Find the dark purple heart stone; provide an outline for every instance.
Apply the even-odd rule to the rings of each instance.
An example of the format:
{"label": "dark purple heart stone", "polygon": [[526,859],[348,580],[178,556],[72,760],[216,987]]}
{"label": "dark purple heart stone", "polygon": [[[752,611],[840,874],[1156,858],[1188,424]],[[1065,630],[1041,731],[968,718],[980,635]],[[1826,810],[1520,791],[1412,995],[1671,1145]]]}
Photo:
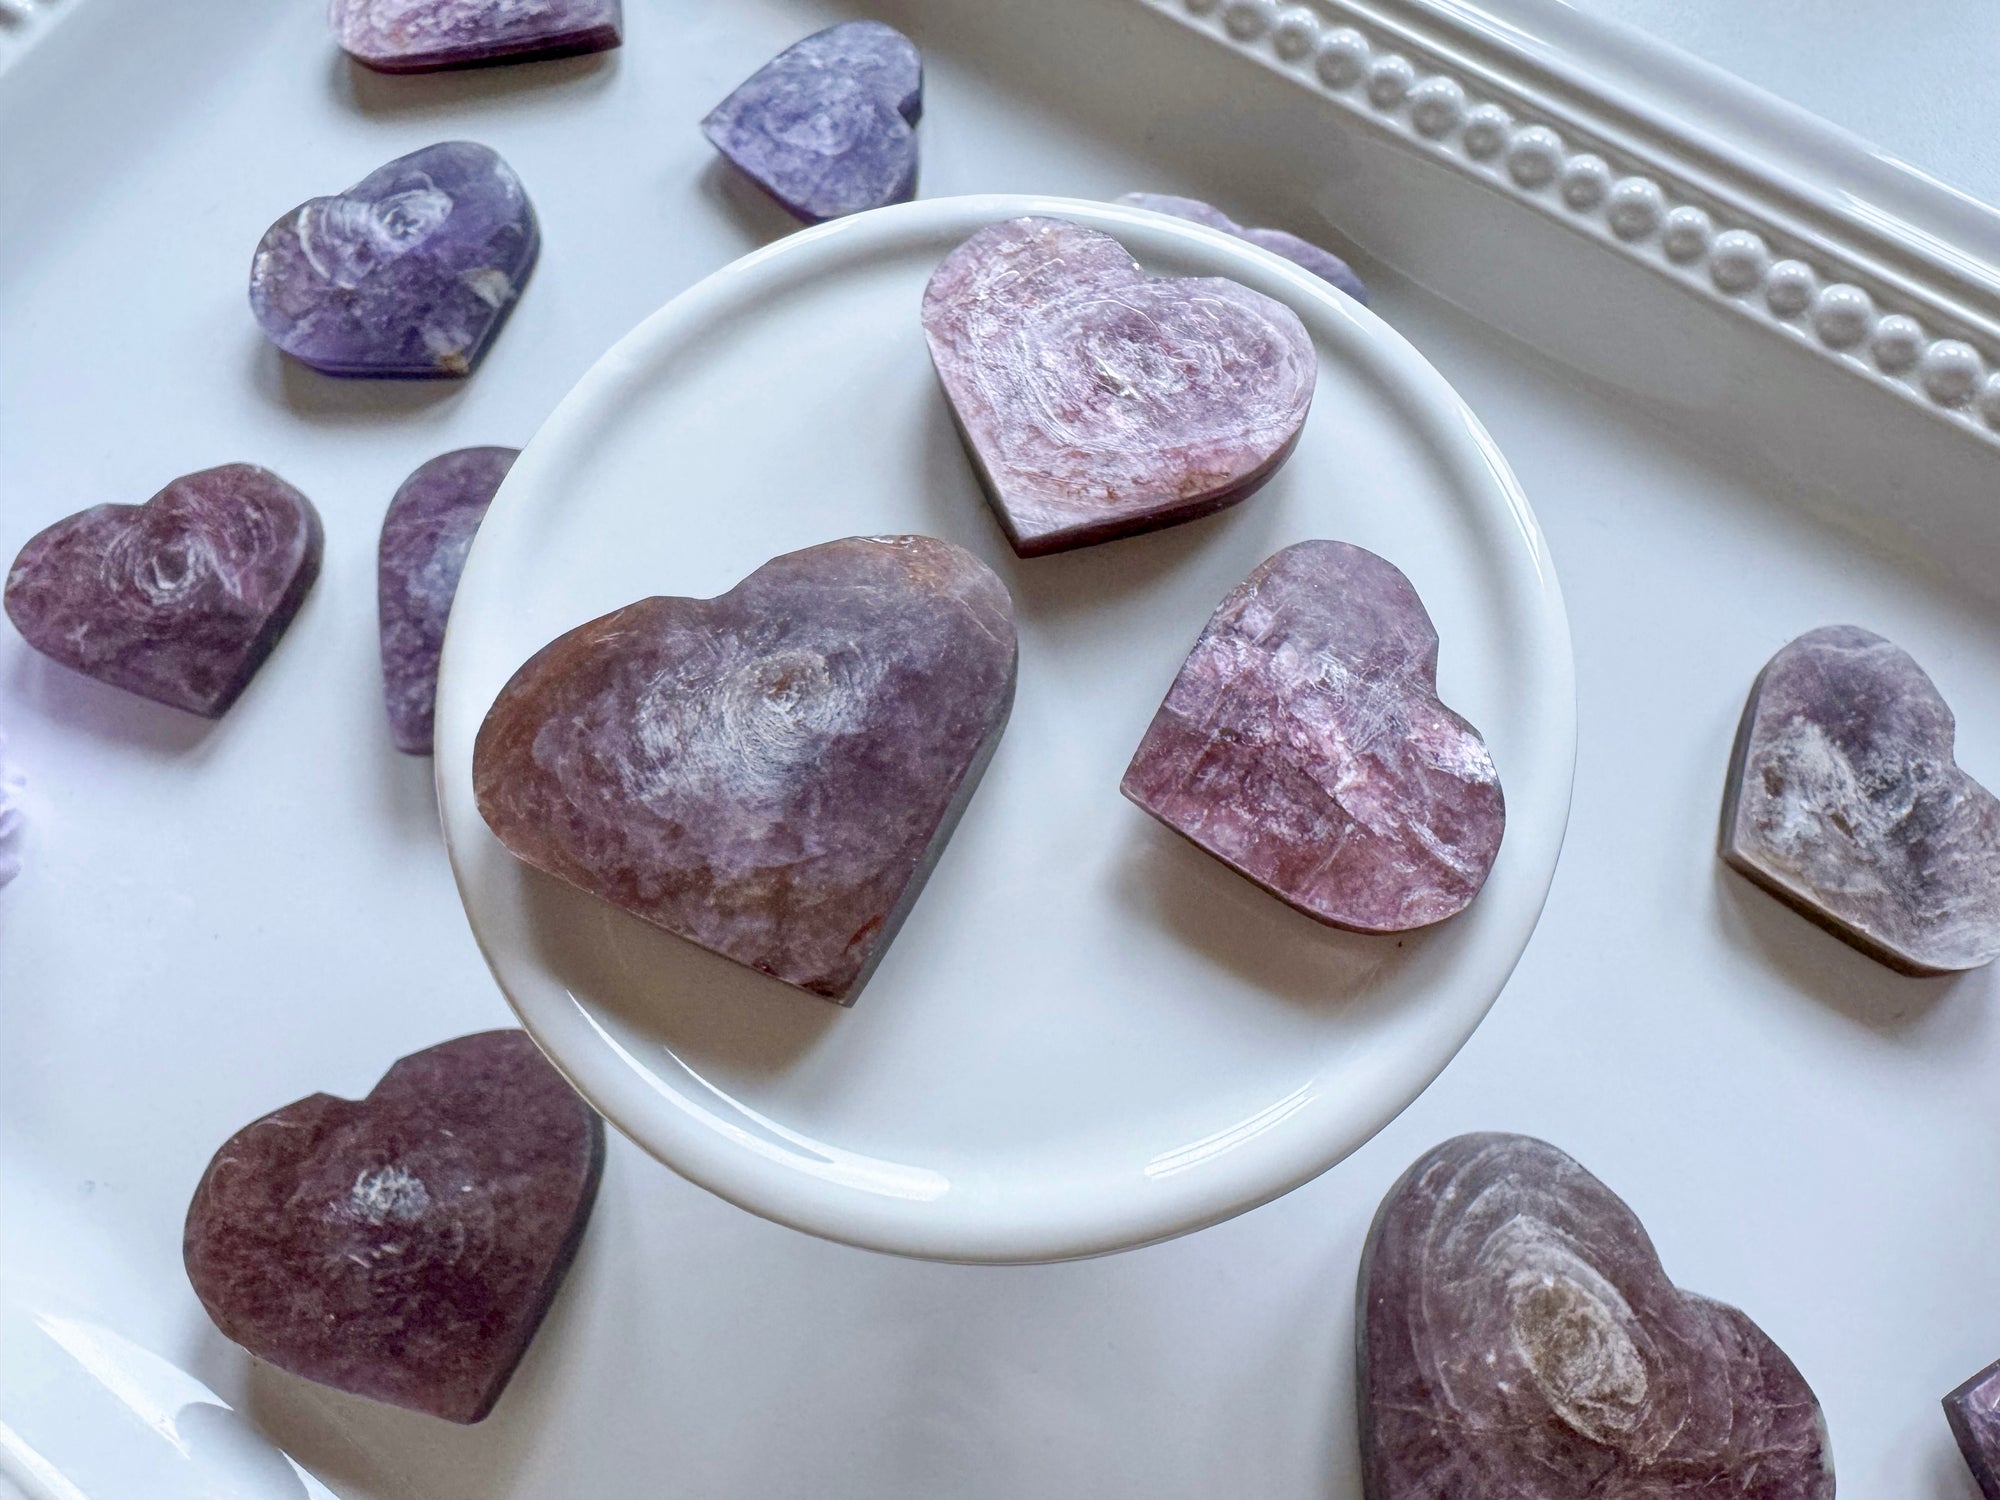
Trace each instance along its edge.
{"label": "dark purple heart stone", "polygon": [[405,754],[431,754],[439,656],[452,600],[474,536],[495,493],[519,452],[509,447],[479,447],[447,453],[422,464],[399,488],[384,520],[378,553],[378,602],[385,699],[394,743]]}
{"label": "dark purple heart stone", "polygon": [[1786,646],[1768,663],[1753,686],[1739,729],[1725,795],[1720,850],[1723,860],[1798,911],[1885,965],[1911,975],[1941,974],[1979,967],[2000,956],[2000,802],[1954,762],[1955,719],[1929,678],[1909,655],[1879,636],[1849,625],[1817,628]]}
{"label": "dark purple heart stone", "polygon": [[361,1102],[315,1093],[248,1126],[218,1150],[196,1189],[186,1222],[183,1257],[194,1289],[219,1330],[251,1353],[312,1381],[463,1424],[486,1417],[526,1351],[578,1248],[597,1190],[604,1152],[604,1126],[521,1031],[505,1030],[464,1037],[401,1059]]}
{"label": "dark purple heart stone", "polygon": [[1504,801],[1493,762],[1478,731],[1436,697],[1438,636],[1412,585],[1394,565],[1356,546],[1311,540],[1288,547],[1263,563],[1217,607],[1126,770],[1121,789],[1131,801],[1285,902],[1325,924],[1365,932],[1395,932],[1435,923],[1462,910],[1480,890],[1497,855],[1505,825]]}
{"label": "dark purple heart stone", "polygon": [[778,557],[714,600],[651,597],[572,630],[529,659],[499,694],[476,739],[473,780],[481,815],[516,857],[717,953],[815,994],[849,1004],[908,911],[997,742],[1012,703],[1017,653],[1011,601],[1002,583],[969,551],[925,536],[847,538]]}
{"label": "dark purple heart stone", "polygon": [[796,43],[751,77],[703,119],[702,129],[716,149],[800,220],[817,222],[912,199],[916,188],[917,150],[914,129],[923,111],[921,55],[907,37],[884,23],[863,19],[833,26]]}
{"label": "dark purple heart stone", "polygon": [[276,347],[313,368],[332,375],[407,378],[464,376],[476,366],[511,310],[535,265],[539,247],[538,223],[519,178],[497,154],[482,144],[443,142],[390,162],[341,195],[310,199],[267,230],[253,260],[249,291],[252,310]]}
{"label": "dark purple heart stone", "polygon": [[923,299],[922,321],[937,373],[986,494],[1019,556],[1040,555],[1176,524],[1228,507],[1256,491],[1288,457],[1308,413],[1317,371],[1316,352],[1299,318],[1280,303],[1223,278],[1149,278],[1116,239],[1065,220],[1026,218],[988,226],[960,245],[934,272]]}
{"label": "dark purple heart stone", "polygon": [[1289,232],[1267,228],[1245,228],[1208,202],[1175,195],[1133,192],[1119,198],[1118,202],[1202,224],[1244,240],[1290,260],[1365,305],[1369,300],[1365,286],[1343,259]]}
{"label": "dark purple heart stone", "polygon": [[232,464],[183,476],[142,505],[99,505],[60,521],[30,540],[14,562],[5,589],[6,612],[31,646],[74,670],[134,693],[211,719],[229,709],[283,635],[317,576],[323,548],[321,521],[309,500],[277,476],[254,465]]}
{"label": "dark purple heart stone", "polygon": [[621,40],[621,0],[331,0],[330,21],[342,50],[367,67],[386,73],[409,73],[591,53],[617,47]]}
{"label": "dark purple heart stone", "polygon": [[1365,1500],[1582,1500],[1585,1496],[1624,1500],[1832,1500],[1834,1485],[1829,1444],[1816,1397],[1783,1352],[1741,1312],[1672,1285],[1643,1227],[1625,1204],[1572,1159],[1538,1139],[1479,1133],[1448,1140],[1418,1160],[1383,1200],[1363,1252],[1356,1311]]}
{"label": "dark purple heart stone", "polygon": [[1978,1484],[1984,1500],[2000,1500],[2000,1362],[1986,1368],[1951,1392],[1942,1402],[1949,1423],[1964,1458]]}

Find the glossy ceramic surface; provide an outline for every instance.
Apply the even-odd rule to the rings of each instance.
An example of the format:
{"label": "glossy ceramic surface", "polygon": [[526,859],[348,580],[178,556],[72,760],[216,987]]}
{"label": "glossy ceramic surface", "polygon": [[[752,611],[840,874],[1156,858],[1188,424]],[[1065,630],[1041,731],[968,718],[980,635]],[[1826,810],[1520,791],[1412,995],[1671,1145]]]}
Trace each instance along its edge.
{"label": "glossy ceramic surface", "polygon": [[[1433,1078],[1498,995],[1539,915],[1567,815],[1574,729],[1567,621],[1540,530],[1497,450],[1439,376],[1386,324],[1293,265],[1215,232],[1135,210],[1054,199],[971,197],[887,209],[791,237],[689,290],[619,344],[558,408],[509,475],[475,542],[453,611],[440,682],[437,780],[448,843],[475,933],[526,1026],[613,1123],[681,1173],[751,1210],[823,1236],[897,1253],[971,1261],[1047,1260],[1096,1254],[1185,1232],[1255,1205],[1320,1172],[1358,1146]],[[1014,593],[1022,642],[1017,706],[992,766],[910,918],[854,1009],[845,1013],[675,940],[517,864],[481,823],[471,798],[470,747],[488,703],[520,661],[563,630],[647,594],[715,595],[772,555],[846,534],[938,534],[980,553]],[[1462,918],[1398,940],[1337,934],[1299,917],[1155,826],[1116,794],[1124,763],[1215,601],[1278,547],[1316,536],[1354,541],[1396,561],[1415,581],[1442,635],[1442,692],[1486,733],[1508,794],[1508,835],[1486,889]],[[1297,309],[1320,351],[1320,388],[1293,459],[1251,502],[1207,521],[1051,559],[1015,560],[982,501],[933,375],[914,309],[935,264],[979,226],[1032,213],[1061,216],[1115,233],[1153,274],[1226,274]]]}

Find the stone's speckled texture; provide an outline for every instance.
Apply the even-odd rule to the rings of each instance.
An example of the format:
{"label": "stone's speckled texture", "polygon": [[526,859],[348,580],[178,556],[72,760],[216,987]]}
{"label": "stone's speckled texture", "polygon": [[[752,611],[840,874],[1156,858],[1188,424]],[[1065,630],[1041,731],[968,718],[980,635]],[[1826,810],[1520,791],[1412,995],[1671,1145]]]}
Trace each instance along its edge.
{"label": "stone's speckled texture", "polygon": [[252,309],[269,339],[284,353],[330,375],[405,378],[464,376],[476,366],[520,295],[539,253],[537,220],[519,178],[495,152],[472,142],[445,142],[392,161],[340,195],[310,199],[268,229],[253,258],[249,292]]}
{"label": "stone's speckled texture", "polygon": [[378,550],[378,604],[385,698],[394,743],[407,754],[429,754],[432,750],[434,705],[440,652],[452,600],[474,536],[496,491],[519,453],[510,447],[479,447],[444,454],[423,464],[400,486],[385,517]]}
{"label": "stone's speckled texture", "polygon": [[1945,1397],[1942,1403],[1949,1423],[1967,1465],[1978,1484],[1984,1500],[2000,1500],[2000,1362],[1979,1372]]}
{"label": "stone's speckled texture", "polygon": [[1369,301],[1366,287],[1344,260],[1290,232],[1267,228],[1245,228],[1207,202],[1181,196],[1138,192],[1124,194],[1118,202],[1199,223],[1240,238],[1290,260],[1365,305]]}
{"label": "stone's speckled texture", "polygon": [[501,691],[475,742],[474,785],[480,813],[515,856],[706,948],[808,991],[847,1004],[888,945],[982,772],[1011,708],[1017,655],[1011,602],[1002,583],[970,552],[928,537],[848,538],[777,557],[716,599],[650,598],[568,632],[529,660]]}
{"label": "stone's speckled texture", "polygon": [[30,540],[16,559],[4,590],[6,612],[31,646],[70,668],[139,695],[213,719],[226,712],[282,636],[319,572],[323,543],[320,519],[308,499],[268,470],[236,463],[180,477],[143,505],[99,505],[57,523]]}
{"label": "stone's speckled texture", "polygon": [[195,1191],[185,1225],[184,1258],[193,1288],[219,1329],[234,1342],[283,1369],[325,1385],[465,1424],[488,1414],[529,1345],[577,1250],[594,1202],[604,1154],[604,1126],[520,1030],[466,1036],[402,1058],[360,1102],[315,1093],[244,1128],[218,1150]]}
{"label": "stone's speckled texture", "polygon": [[1065,221],[1028,217],[987,227],[956,248],[934,273],[925,292],[921,318],[937,372],[986,493],[1018,555],[1031,557],[1192,520],[1243,500],[1268,479],[1288,455],[1306,418],[1318,369],[1314,346],[1296,315],[1278,302],[1222,278],[1149,279],[1115,238]]}
{"label": "stone's speckled texture", "polygon": [[21,846],[25,832],[25,813],[24,809],[25,779],[19,770],[7,758],[5,737],[0,735],[0,886],[4,886],[19,875],[21,867]]}
{"label": "stone's speckled texture", "polygon": [[912,199],[916,191],[917,149],[914,129],[922,113],[922,63],[915,45],[893,27],[864,19],[836,25],[796,43],[747,80],[705,118],[701,128],[717,150],[800,220],[817,222]]}
{"label": "stone's speckled texture", "polygon": [[1524,1135],[1476,1134],[1448,1140],[1419,1159],[1388,1194],[1377,1214],[1362,1256],[1356,1311],[1365,1500],[1580,1500],[1588,1495],[1633,1500],[1830,1500],[1835,1491],[1828,1440],[1815,1396],[1783,1352],[1740,1311],[1673,1286],[1640,1222],[1623,1202],[1562,1151]]}
{"label": "stone's speckled texture", "polygon": [[1205,627],[1126,771],[1121,790],[1137,805],[1301,912],[1329,925],[1367,932],[1401,931],[1440,921],[1463,909],[1484,885],[1505,831],[1504,801],[1494,765],[1478,732],[1436,697],[1438,637],[1408,578],[1381,557],[1345,543],[1310,540],[1274,554],[1224,600]]}
{"label": "stone's speckled texture", "polygon": [[410,73],[496,63],[510,63],[606,50],[621,44],[621,0],[330,0],[329,19],[340,47],[358,62],[383,73]]}
{"label": "stone's speckled texture", "polygon": [[1954,759],[1955,719],[1929,678],[1909,655],[1879,636],[1853,626],[1832,626],[1804,634],[1773,657],[1753,686],[1739,730],[1725,796],[1719,852],[1728,864],[1853,946],[1902,973],[1937,974],[1983,966],[2000,954],[2000,801],[1957,768]]}

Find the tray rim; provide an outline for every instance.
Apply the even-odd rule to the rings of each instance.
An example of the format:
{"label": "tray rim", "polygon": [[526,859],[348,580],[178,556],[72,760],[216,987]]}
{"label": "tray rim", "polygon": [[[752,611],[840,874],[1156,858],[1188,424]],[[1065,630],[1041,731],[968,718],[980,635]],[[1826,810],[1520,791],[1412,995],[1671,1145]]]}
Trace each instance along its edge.
{"label": "tray rim", "polygon": [[1688,294],[1786,339],[1963,433],[2000,448],[2000,212],[1808,112],[1626,25],[1550,0],[1135,0],[1327,101],[1343,118],[1465,176],[1672,282]]}

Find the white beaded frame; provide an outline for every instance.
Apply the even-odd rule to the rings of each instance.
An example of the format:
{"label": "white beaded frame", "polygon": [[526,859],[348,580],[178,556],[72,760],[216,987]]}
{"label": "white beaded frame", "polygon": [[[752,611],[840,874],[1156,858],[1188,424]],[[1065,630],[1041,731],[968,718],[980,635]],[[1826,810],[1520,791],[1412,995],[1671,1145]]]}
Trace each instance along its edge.
{"label": "white beaded frame", "polygon": [[1315,5],[1267,0],[1144,0],[1220,42],[1332,100],[1366,123],[1665,274],[1685,288],[1753,319],[1992,443],[2000,443],[2000,340],[1977,331],[1942,297],[1929,301],[1907,282],[1891,287],[1825,243],[1808,248],[1742,196],[1689,191],[1678,183],[1671,163],[1608,147],[1575,124],[1553,125],[1529,94],[1450,62],[1346,0],[1321,0]]}
{"label": "white beaded frame", "polygon": [[63,7],[60,0],[0,0],[0,69],[24,52],[28,43],[32,41]]}

